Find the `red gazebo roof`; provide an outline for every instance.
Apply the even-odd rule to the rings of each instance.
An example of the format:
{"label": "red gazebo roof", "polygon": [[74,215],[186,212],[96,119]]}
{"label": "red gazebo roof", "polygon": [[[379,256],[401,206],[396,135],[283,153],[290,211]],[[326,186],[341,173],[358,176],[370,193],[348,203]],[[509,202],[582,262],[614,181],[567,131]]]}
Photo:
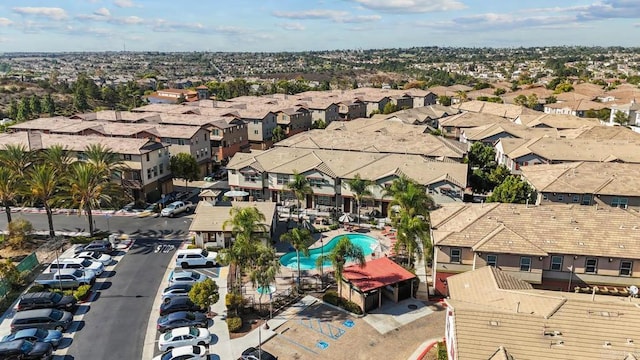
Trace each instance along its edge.
{"label": "red gazebo roof", "polygon": [[357,265],[348,266],[343,271],[343,278],[350,282],[362,292],[366,292],[403,281],[417,277],[387,257],[384,257],[366,262],[364,268]]}

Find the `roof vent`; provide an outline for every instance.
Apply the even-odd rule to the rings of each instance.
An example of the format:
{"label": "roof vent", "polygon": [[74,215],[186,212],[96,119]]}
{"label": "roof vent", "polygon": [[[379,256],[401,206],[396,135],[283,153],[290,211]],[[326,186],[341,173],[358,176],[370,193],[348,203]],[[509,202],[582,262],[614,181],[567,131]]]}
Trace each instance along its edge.
{"label": "roof vent", "polygon": [[627,345],[634,345],[634,341],[633,339],[627,338],[626,341]]}
{"label": "roof vent", "polygon": [[610,348],[612,346],[610,341],[605,341],[603,345],[603,347],[608,348]]}
{"label": "roof vent", "polygon": [[500,326],[500,325],[499,321],[493,320],[492,319],[489,323],[490,326],[494,326],[495,327]]}

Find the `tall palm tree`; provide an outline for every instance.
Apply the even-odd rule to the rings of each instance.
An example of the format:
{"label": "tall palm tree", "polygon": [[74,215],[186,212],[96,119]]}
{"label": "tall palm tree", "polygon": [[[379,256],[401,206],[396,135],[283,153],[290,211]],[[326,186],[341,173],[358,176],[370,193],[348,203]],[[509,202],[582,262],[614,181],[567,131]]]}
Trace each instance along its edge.
{"label": "tall palm tree", "polygon": [[75,162],[75,159],[71,157],[69,152],[66,148],[61,145],[56,144],[48,148],[44,151],[40,153],[40,163],[46,163],[50,165],[55,169],[61,174],[66,174],[71,164]]}
{"label": "tall palm tree", "polygon": [[429,209],[432,208],[434,203],[432,199],[426,192],[425,187],[410,180],[407,184],[402,184],[397,187],[399,190],[403,185],[404,187],[403,191],[396,192],[393,199],[389,205],[389,216],[394,224],[398,217],[398,213],[405,212],[412,216],[421,215],[426,218],[428,217]]}
{"label": "tall palm tree", "polygon": [[[268,245],[260,244],[256,249],[254,261],[251,267],[251,271],[249,276],[252,282],[257,289],[268,289],[271,284],[275,281],[277,275],[280,271],[280,263],[275,250],[272,246]],[[263,295],[263,291],[259,291],[259,302],[262,303],[261,300]]]}
{"label": "tall palm tree", "polygon": [[39,164],[32,167],[28,172],[25,183],[27,188],[27,193],[32,201],[41,202],[45,208],[48,220],[49,230],[50,237],[55,237],[55,232],[53,224],[52,211],[52,206],[56,203],[58,189],[61,184],[61,178],[56,170],[50,164]]}
{"label": "tall palm tree", "polygon": [[293,179],[289,183],[285,184],[285,188],[286,188],[293,192],[297,200],[298,206],[298,221],[300,222],[301,217],[302,213],[300,212],[301,206],[301,201],[304,200],[307,195],[313,194],[313,191],[309,182],[307,178],[303,175],[294,170]]}
{"label": "tall palm tree", "polygon": [[101,144],[90,144],[83,150],[87,162],[94,165],[103,176],[110,180],[119,172],[124,170],[126,167],[125,163],[120,159],[119,155],[115,153],[109,148]]}
{"label": "tall palm tree", "polygon": [[369,188],[374,184],[374,182],[366,179],[361,178],[360,174],[356,174],[353,179],[346,180],[346,184],[351,192],[353,193],[356,201],[357,208],[358,224],[360,224],[360,210],[362,201],[364,198],[374,196]]}
{"label": "tall palm tree", "polygon": [[365,256],[361,248],[353,244],[347,236],[344,236],[339,239],[335,247],[327,254],[325,254],[317,258],[316,262],[316,266],[321,269],[325,261],[330,261],[334,270],[334,277],[338,283],[339,297],[342,298],[342,289],[343,273],[345,265],[348,260],[354,260],[359,267],[364,267],[365,263]]}
{"label": "tall palm tree", "polygon": [[242,208],[236,207],[232,207],[230,211],[230,218],[223,223],[223,229],[231,228],[232,233],[234,237],[234,241],[230,248],[221,250],[220,256],[227,262],[235,266],[235,283],[236,289],[240,289],[242,282],[241,277],[244,269],[252,265],[256,254],[256,249],[265,237],[268,232],[268,228],[265,224],[265,216],[260,211],[253,207],[248,207]]}
{"label": "tall palm tree", "polygon": [[114,184],[102,177],[100,171],[92,163],[76,162],[71,166],[63,191],[64,197],[71,207],[76,207],[80,210],[78,214],[86,213],[89,223],[89,231],[91,237],[95,232],[93,221],[92,210],[100,207],[103,202],[107,203],[111,202]]}
{"label": "tall palm tree", "polygon": [[420,216],[412,216],[405,212],[403,212],[400,216],[396,225],[396,237],[397,239],[394,250],[399,254],[404,253],[407,258],[409,268],[413,267],[414,260],[415,256],[421,256],[430,254],[430,249],[431,249],[428,223]]}
{"label": "tall palm tree", "polygon": [[19,177],[23,178],[27,170],[33,165],[34,159],[34,153],[30,152],[27,147],[21,144],[7,144],[4,149],[0,151],[0,164],[14,171]]}
{"label": "tall palm tree", "polygon": [[20,182],[17,174],[13,173],[9,168],[5,167],[0,167],[0,201],[5,210],[7,218],[7,223],[10,223],[12,221],[11,210],[10,206],[16,199],[20,193]]}
{"label": "tall palm tree", "polygon": [[300,287],[301,270],[300,263],[300,252],[306,257],[310,256],[308,246],[313,240],[311,233],[306,229],[293,228],[288,232],[281,235],[280,240],[283,241],[289,242],[296,251],[297,261],[298,276],[297,285],[299,289]]}

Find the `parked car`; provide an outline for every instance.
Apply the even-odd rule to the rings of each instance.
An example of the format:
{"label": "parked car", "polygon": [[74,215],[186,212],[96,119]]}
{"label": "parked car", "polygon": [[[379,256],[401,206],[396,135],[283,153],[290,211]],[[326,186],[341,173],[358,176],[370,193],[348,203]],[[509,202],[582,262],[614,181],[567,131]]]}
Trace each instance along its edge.
{"label": "parked car", "polygon": [[104,265],[100,262],[87,259],[75,258],[69,258],[57,260],[52,262],[49,266],[44,272],[47,273],[54,273],[58,271],[64,269],[74,269],[89,270],[94,272],[98,276],[103,273],[104,269]]}
{"label": "parked car", "polygon": [[79,245],[75,247],[74,252],[76,254],[87,251],[94,251],[109,254],[113,252],[113,246],[109,241],[105,240],[96,240],[84,245]]}
{"label": "parked car", "polygon": [[153,358],[153,360],[204,360],[208,358],[208,355],[206,354],[207,350],[204,346],[184,346],[180,347],[177,347],[162,354],[158,356]]}
{"label": "parked car", "polygon": [[188,296],[188,294],[192,287],[192,284],[175,284],[164,289],[162,293],[162,297],[163,301],[168,298],[177,297],[181,297]]}
{"label": "parked car", "polygon": [[47,360],[51,359],[53,350],[51,344],[42,342],[32,342],[25,340],[13,340],[15,341],[4,342],[0,343],[0,359],[5,360]]}
{"label": "parked car", "polygon": [[241,360],[277,360],[278,358],[266,351],[262,349],[258,349],[253,347],[250,347],[243,351],[241,356]]}
{"label": "parked car", "polygon": [[65,296],[56,292],[36,292],[32,293],[26,293],[22,295],[17,305],[17,311],[22,311],[47,308],[52,308],[69,311],[76,307],[77,301],[74,296]]}
{"label": "parked car", "polygon": [[199,312],[206,311],[196,304],[187,296],[181,297],[166,298],[162,303],[159,310],[160,316],[179,311],[197,311]]}
{"label": "parked car", "polygon": [[54,329],[60,331],[66,330],[71,324],[74,316],[69,312],[56,309],[38,309],[19,312],[16,313],[11,323],[11,332],[16,332],[23,329],[32,328],[40,328],[46,330],[50,330]]}
{"label": "parked car", "polygon": [[194,208],[194,206],[191,202],[187,201],[188,202],[180,201],[176,201],[171,203],[166,207],[161,210],[160,216],[165,217],[175,217],[175,216],[185,212],[187,213],[191,212]]}
{"label": "parked car", "polygon": [[182,268],[186,268],[194,266],[201,266],[212,267],[218,263],[216,262],[217,256],[217,252],[210,252],[205,249],[184,249],[177,251],[176,266],[181,266]]}
{"label": "parked car", "polygon": [[162,316],[157,320],[157,330],[162,333],[171,330],[175,328],[184,327],[190,327],[192,326],[202,328],[207,328],[208,323],[208,319],[203,313],[197,312],[181,311]]}
{"label": "parked car", "polygon": [[45,273],[38,276],[34,281],[36,283],[42,285],[46,288],[53,288],[72,289],[84,285],[91,285],[95,282],[96,274],[90,270],[68,269],[63,269],[53,273]]}
{"label": "parked car", "polygon": [[166,351],[180,346],[197,345],[209,345],[211,338],[211,334],[206,328],[188,327],[179,327],[171,330],[160,336],[158,340],[158,349],[161,351]]}
{"label": "parked car", "polygon": [[74,258],[87,259],[93,261],[97,261],[101,263],[105,266],[109,265],[112,261],[112,257],[110,255],[103,253],[95,251],[84,251],[74,255]]}
{"label": "parked car", "polygon": [[195,283],[204,281],[207,277],[207,276],[197,272],[193,271],[175,271],[175,270],[170,273],[168,281],[170,285],[181,284],[189,284],[193,285]]}
{"label": "parked car", "polygon": [[62,332],[57,330],[46,330],[35,328],[27,328],[8,335],[4,336],[1,341],[5,342],[17,340],[26,340],[32,342],[42,342],[49,343],[55,348],[57,348],[60,342],[63,337]]}

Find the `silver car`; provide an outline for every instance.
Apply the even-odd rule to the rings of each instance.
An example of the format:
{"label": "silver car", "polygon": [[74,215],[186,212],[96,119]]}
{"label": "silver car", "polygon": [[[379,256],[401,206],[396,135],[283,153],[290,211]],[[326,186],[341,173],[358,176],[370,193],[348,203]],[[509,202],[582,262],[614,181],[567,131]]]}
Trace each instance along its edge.
{"label": "silver car", "polygon": [[206,328],[188,327],[180,327],[169,331],[164,334],[161,334],[158,340],[158,349],[161,351],[166,351],[177,347],[191,345],[209,345],[211,338],[210,332]]}

